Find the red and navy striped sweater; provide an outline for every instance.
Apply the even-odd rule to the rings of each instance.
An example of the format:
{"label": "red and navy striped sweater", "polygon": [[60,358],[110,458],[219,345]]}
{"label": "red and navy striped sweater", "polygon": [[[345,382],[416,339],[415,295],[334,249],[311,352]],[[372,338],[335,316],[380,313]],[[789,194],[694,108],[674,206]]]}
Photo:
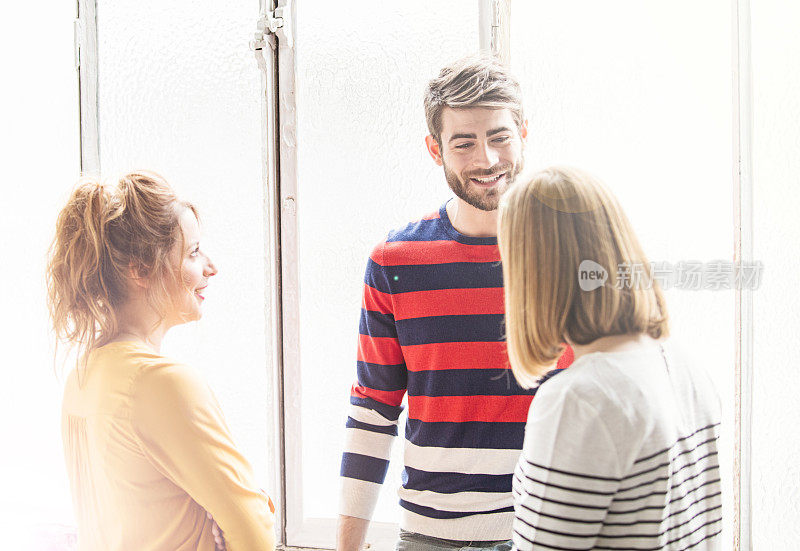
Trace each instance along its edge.
{"label": "red and navy striped sweater", "polygon": [[[399,492],[403,515],[401,528],[435,537],[459,540],[510,540],[513,517],[512,476],[523,443],[525,423],[534,391],[520,388],[509,369],[504,339],[504,305],[502,271],[496,238],[470,237],[458,233],[450,223],[444,204],[438,212],[391,234],[373,250],[367,265],[359,332],[357,380],[352,389],[345,450],[341,467],[343,486],[341,514],[370,519],[387,467],[404,395],[408,394],[408,417],[405,432],[403,485]],[[557,365],[563,369],[572,359],[569,350]]]}

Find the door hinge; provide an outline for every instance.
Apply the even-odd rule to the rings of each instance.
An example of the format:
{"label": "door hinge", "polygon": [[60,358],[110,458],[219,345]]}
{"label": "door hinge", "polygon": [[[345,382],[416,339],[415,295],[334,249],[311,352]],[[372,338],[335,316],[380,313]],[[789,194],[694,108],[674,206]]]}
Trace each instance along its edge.
{"label": "door hinge", "polygon": [[288,47],[292,48],[291,23],[289,19],[289,15],[291,11],[290,5],[284,5],[262,15],[257,22],[257,30],[250,44],[251,49],[258,55],[268,44],[274,49],[276,46],[274,40],[267,40],[270,35],[274,37]]}

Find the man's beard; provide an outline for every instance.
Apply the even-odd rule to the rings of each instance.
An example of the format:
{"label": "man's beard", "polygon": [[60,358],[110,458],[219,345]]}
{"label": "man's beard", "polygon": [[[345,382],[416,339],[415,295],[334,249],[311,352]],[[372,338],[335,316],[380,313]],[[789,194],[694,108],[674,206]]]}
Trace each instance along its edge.
{"label": "man's beard", "polygon": [[[443,159],[443,165],[446,179],[449,186],[456,196],[475,208],[485,211],[497,210],[501,196],[513,183],[517,175],[521,172],[523,165],[523,160],[521,156],[516,164],[508,163],[500,163],[488,169],[482,170],[475,170],[463,173],[463,178],[451,171]],[[469,178],[485,178],[505,172],[505,180],[503,184],[486,189],[482,189],[471,182]]]}

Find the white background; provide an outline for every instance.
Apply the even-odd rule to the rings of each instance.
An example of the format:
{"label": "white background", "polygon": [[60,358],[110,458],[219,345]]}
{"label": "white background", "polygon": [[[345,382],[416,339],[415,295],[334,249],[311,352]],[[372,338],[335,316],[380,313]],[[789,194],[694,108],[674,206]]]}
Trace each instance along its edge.
{"label": "white background", "polygon": [[48,533],[60,531],[51,525],[72,523],[68,485],[61,448],[60,421],[61,381],[56,375],[44,296],[45,254],[53,232],[56,215],[79,172],[79,128],[76,72],[74,68],[72,21],[75,16],[75,4],[53,1],[46,11],[40,4],[19,2],[5,7],[0,42],[2,77],[0,104],[0,162],[3,168],[0,201],[0,347],[3,351],[2,370],[4,382],[0,387],[0,433],[2,437],[0,467],[0,527],[4,544],[15,549],[30,541],[35,531],[44,540]]}
{"label": "white background", "polygon": [[[477,3],[454,0],[431,3],[426,0],[381,5],[369,0],[348,3],[354,13],[371,14],[368,27],[357,17],[340,20],[337,25],[330,25],[342,8],[334,3],[307,2],[298,4],[297,31],[298,83],[298,206],[299,236],[301,367],[300,395],[303,451],[302,478],[304,513],[308,518],[325,518],[335,514],[339,483],[338,476],[351,386],[355,379],[355,362],[359,317],[366,261],[373,247],[386,237],[387,231],[437,210],[450,194],[439,167],[433,163],[423,145],[427,129],[422,106],[425,84],[444,65],[479,48]],[[377,521],[396,522],[399,512],[397,492],[402,464],[402,440],[398,438],[386,483],[374,516]]]}
{"label": "white background", "polygon": [[268,285],[265,196],[262,180],[260,76],[248,45],[258,13],[258,3],[204,4],[201,10],[193,0],[98,0],[99,124],[101,169],[105,177],[136,169],[150,169],[162,174],[181,196],[195,204],[199,210],[203,235],[200,246],[213,260],[219,271],[206,289],[202,321],[174,328],[165,340],[163,352],[201,369],[218,395],[235,440],[256,471],[260,484],[276,495],[270,477],[276,461],[272,437],[274,402],[271,392],[270,338],[266,297]]}
{"label": "white background", "polygon": [[[561,162],[582,167],[601,178],[620,199],[650,261],[661,262],[733,260],[733,124],[731,9],[728,0],[652,2],[629,0],[599,3],[589,0],[573,0],[558,3],[512,2],[511,65],[521,77],[527,102],[530,132],[529,164],[537,167]],[[734,409],[734,291],[674,289],[666,292],[673,339],[711,373],[723,401],[720,462],[723,475],[724,539],[731,541],[733,505]]]}
{"label": "white background", "polygon": [[[298,383],[303,432],[304,461],[301,499],[308,519],[335,513],[336,473],[348,390],[353,377],[360,285],[368,249],[390,228],[435,209],[447,195],[441,175],[423,151],[422,87],[440,65],[477,46],[477,3],[438,2],[432,5],[351,4],[343,11],[326,2],[300,1],[297,35],[302,378]],[[270,491],[276,464],[272,430],[274,408],[269,369],[267,291],[258,73],[247,43],[255,26],[258,2],[209,3],[99,0],[101,158],[105,174],[136,168],[157,169],[201,209],[206,245],[220,269],[206,302],[204,320],[169,335],[165,351],[202,368],[218,393],[235,436]],[[732,28],[730,2],[614,2],[512,3],[512,65],[523,81],[531,133],[527,165],[569,161],[596,173],[618,193],[652,260],[731,260],[733,251]],[[43,292],[44,257],[56,215],[79,171],[77,91],[72,42],[73,3],[14,4],[3,20],[0,158],[4,168],[0,209],[0,335],[6,380],[0,389],[0,432],[4,440],[0,475],[0,527],[13,544],[36,532],[42,541],[55,525],[72,523],[60,443],[60,380],[55,374]],[[755,257],[766,265],[762,287],[755,293],[754,480],[754,548],[792,549],[799,536],[800,484],[796,391],[800,386],[794,342],[800,326],[797,289],[800,187],[800,38],[800,7],[775,0],[758,0],[752,8]],[[734,318],[732,293],[674,291],[668,294],[675,333],[715,375],[729,417],[725,443],[728,481],[730,477]],[[396,495],[386,487],[379,518],[390,521]],[[732,539],[728,494],[726,549]]]}
{"label": "white background", "polygon": [[752,1],[754,126],[754,255],[765,263],[764,286],[754,295],[755,331],[753,446],[753,529],[756,549],[794,549],[800,539],[800,436],[797,392],[800,387],[797,338],[800,331],[800,294],[797,283],[800,272],[800,257],[796,249],[800,241],[800,222],[797,217],[800,204],[800,50],[800,5],[773,0],[765,2]]}

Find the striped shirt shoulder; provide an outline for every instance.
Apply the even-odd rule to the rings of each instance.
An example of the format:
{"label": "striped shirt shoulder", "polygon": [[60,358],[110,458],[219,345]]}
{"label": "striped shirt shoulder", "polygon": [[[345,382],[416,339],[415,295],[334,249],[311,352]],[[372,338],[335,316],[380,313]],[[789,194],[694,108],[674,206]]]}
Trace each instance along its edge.
{"label": "striped shirt shoulder", "polygon": [[[541,386],[530,412],[523,449],[513,481],[515,505],[514,541],[516,549],[718,549],[721,526],[721,484],[718,455],[720,416],[719,400],[709,379],[678,354],[672,354],[672,347],[651,346],[629,353],[600,353],[584,355],[561,375]],[[542,442],[551,442],[553,446],[540,446]]]}
{"label": "striped shirt shoulder", "polygon": [[429,213],[416,220],[411,221],[402,227],[394,229],[388,232],[386,242],[423,241],[448,238],[446,233],[442,231],[441,224],[441,210],[444,206],[439,209]]}
{"label": "striped shirt shoulder", "polygon": [[[496,237],[472,237],[461,234],[454,229],[447,215],[445,203],[440,209],[389,233],[384,241],[377,244],[370,254],[368,271],[375,270],[391,277],[386,283],[401,280],[408,282],[410,277],[415,278],[410,287],[400,284],[393,292],[420,290],[429,286],[436,288],[445,281],[448,288],[502,287],[502,282],[498,280],[500,255]],[[439,269],[436,265],[446,265]],[[381,287],[382,292],[389,290]]]}

